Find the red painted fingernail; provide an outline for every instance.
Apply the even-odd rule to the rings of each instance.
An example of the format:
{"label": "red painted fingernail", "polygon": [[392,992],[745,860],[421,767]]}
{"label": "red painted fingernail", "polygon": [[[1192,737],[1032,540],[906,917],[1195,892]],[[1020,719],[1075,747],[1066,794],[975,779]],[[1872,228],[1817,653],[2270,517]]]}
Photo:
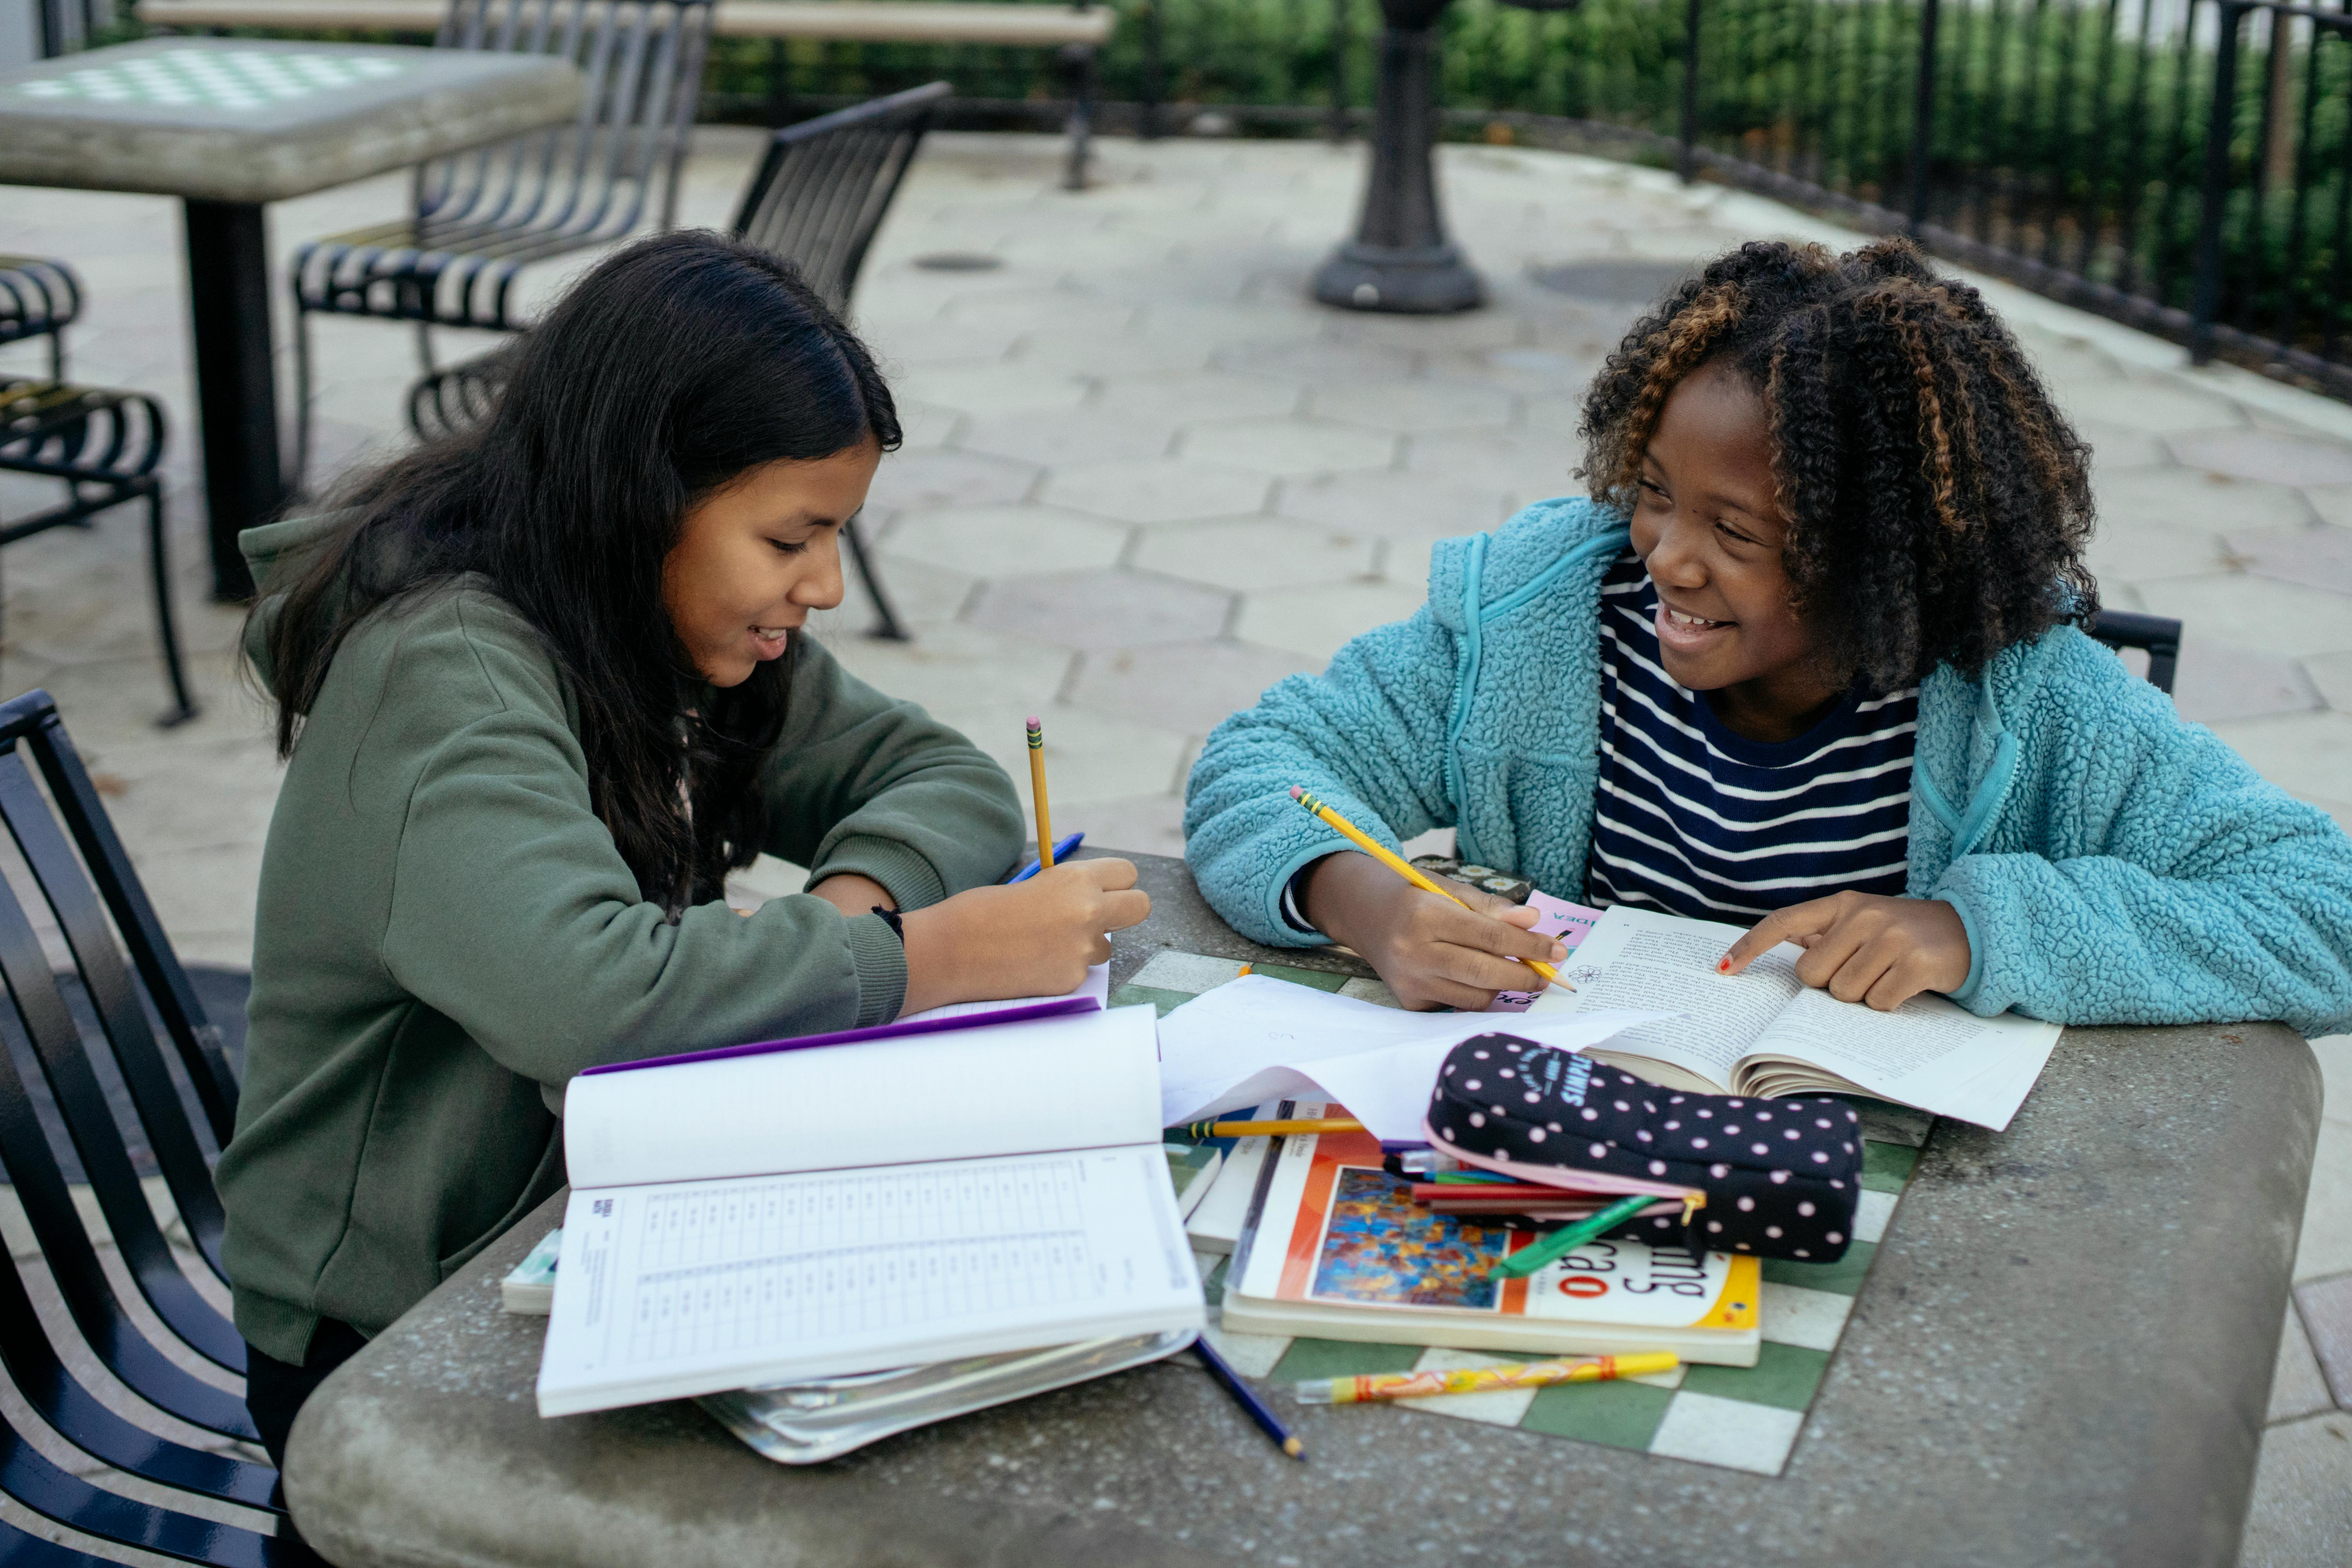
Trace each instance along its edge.
{"label": "red painted fingernail", "polygon": [[1730,967],[1730,960],[1727,954],[1718,960],[1717,967],[1719,973],[1727,973]]}

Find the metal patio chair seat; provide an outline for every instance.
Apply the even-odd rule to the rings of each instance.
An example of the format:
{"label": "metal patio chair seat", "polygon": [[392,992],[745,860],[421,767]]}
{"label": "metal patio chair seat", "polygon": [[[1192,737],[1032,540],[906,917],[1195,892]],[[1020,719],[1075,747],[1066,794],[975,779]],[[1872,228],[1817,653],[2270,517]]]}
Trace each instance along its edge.
{"label": "metal patio chair seat", "polygon": [[2087,633],[2111,648],[2145,650],[2150,657],[2146,679],[2167,695],[2172,695],[2180,645],[2182,623],[2177,619],[2137,613],[2103,609],[2084,626]]}
{"label": "metal patio chair seat", "polygon": [[711,20],[712,0],[455,0],[436,37],[436,47],[551,55],[572,60],[587,78],[587,93],[575,122],[432,161],[417,168],[409,217],[312,241],[297,247],[291,269],[297,323],[298,426],[293,481],[299,490],[310,456],[311,357],[309,315],[317,311],[415,322],[423,369],[432,371],[429,331],[436,325],[516,331],[514,282],[526,265],[621,238],[636,227],[651,204],[664,228],[674,223],[679,168],[695,116]]}
{"label": "metal patio chair seat", "polygon": [[0,518],[0,547],[60,526],[89,527],[96,514],[136,500],[145,502],[150,575],[162,654],[173,704],[162,720],[171,725],[194,716],[173,615],[163,482],[156,471],[168,438],[168,425],[156,400],[140,393],[76,385],[64,381],[63,328],[79,313],[81,293],[71,271],[62,262],[0,258],[0,342],[45,335],[49,339],[52,375],[46,381],[0,374],[0,469],[59,480],[66,492],[60,503],[11,521]]}
{"label": "metal patio chair seat", "polygon": [[[203,1265],[220,1276],[221,1209],[197,1131],[200,1122],[216,1148],[230,1138],[237,1088],[219,1039],[171,948],[47,692],[36,690],[0,705],[0,814],[30,874],[31,889],[0,882],[0,966],[17,1037],[0,1051],[0,1156],[41,1255],[0,1269],[0,1359],[22,1398],[58,1437],[117,1469],[177,1491],[281,1515],[277,1472],[266,1464],[185,1446],[151,1432],[107,1408],[68,1367],[39,1320],[26,1277],[44,1270],[81,1342],[126,1388],[157,1409],[226,1438],[255,1440],[243,1401],[178,1366],[129,1311],[78,1211],[53,1137],[63,1136],[90,1188],[131,1287],[181,1346],[242,1375],[246,1347],[234,1327],[190,1282],[156,1224],[129,1152],[131,1138],[109,1108],[92,1058],[104,1055]],[[14,1417],[0,1426],[0,1492],[56,1522],[103,1540],[195,1563],[282,1568],[316,1562],[300,1544],[126,1498],[92,1485],[46,1458]],[[24,900],[34,894],[60,931],[98,1029],[78,1026]],[[102,1560],[12,1530],[0,1538],[0,1560],[81,1563]],[[19,1062],[29,1058],[53,1101],[56,1128],[46,1128]]]}
{"label": "metal patio chair seat", "polygon": [[[934,82],[776,131],[745,194],[731,228],[734,235],[790,263],[833,310],[845,317],[866,257],[940,102],[951,94],[950,83]],[[409,420],[417,436],[428,441],[471,427],[487,418],[511,370],[517,345],[509,343],[462,364],[425,375],[410,389]],[[876,637],[909,640],[881,583],[869,544],[854,517],[844,531],[853,560],[877,611]]]}
{"label": "metal patio chair seat", "polygon": [[49,340],[50,381],[65,380],[65,359],[61,330],[79,317],[81,300],[78,279],[63,263],[35,257],[0,255],[0,345],[45,336]]}

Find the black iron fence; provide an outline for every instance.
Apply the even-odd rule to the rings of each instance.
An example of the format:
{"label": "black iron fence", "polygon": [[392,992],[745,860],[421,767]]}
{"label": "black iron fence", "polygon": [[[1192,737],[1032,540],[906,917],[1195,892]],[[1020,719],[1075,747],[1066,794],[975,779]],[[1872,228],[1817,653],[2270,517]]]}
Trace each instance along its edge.
{"label": "black iron fence", "polygon": [[[2352,398],[2352,307],[2345,288],[2352,177],[2352,16],[2282,0],[1587,0],[1574,12],[1525,12],[1488,0],[1461,0],[1445,16],[1442,96],[1454,133],[1627,155],[1840,213],[1866,227],[1914,232],[1934,251],[2190,344]],[[1372,0],[1123,0],[1123,26],[1103,64],[1115,123],[1180,132],[1205,122],[1269,133],[1360,124],[1369,109],[1379,13]],[[1059,91],[1046,62],[1012,51],[831,44],[719,48],[711,69],[715,108],[741,116],[806,100],[811,109],[948,74],[976,112],[1050,118]]]}
{"label": "black iron fence", "polygon": [[[1488,0],[1457,0],[1444,16],[1441,93],[1450,134],[1611,153],[1838,212],[1864,227],[1913,232],[1936,252],[2228,358],[2352,399],[2352,301],[2347,292],[2352,186],[2352,0],[2319,6],[2278,0],[1586,0],[1574,11],[1529,12]],[[1115,0],[1123,19],[1101,63],[1108,124],[1152,133],[1232,128],[1261,133],[1342,133],[1368,119],[1380,17],[1375,0]],[[1053,121],[1066,81],[1049,51],[964,46],[719,39],[712,46],[705,111],[730,119],[787,119],[945,76],[957,82],[966,122]],[[98,0],[42,0],[68,32]]]}

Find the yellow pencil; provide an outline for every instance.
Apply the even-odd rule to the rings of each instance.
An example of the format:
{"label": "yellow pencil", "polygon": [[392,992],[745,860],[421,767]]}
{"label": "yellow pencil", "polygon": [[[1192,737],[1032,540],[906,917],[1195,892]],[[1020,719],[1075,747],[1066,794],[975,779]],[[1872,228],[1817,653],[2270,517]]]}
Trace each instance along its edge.
{"label": "yellow pencil", "polygon": [[[1341,834],[1367,854],[1421,889],[1443,897],[1467,909],[1467,903],[1363,832],[1315,796],[1295,784],[1290,790],[1290,797],[1320,820]],[[1571,993],[1576,988],[1560,979],[1556,970],[1543,962],[1528,959],[1519,961],[1546,981]]]}
{"label": "yellow pencil", "polygon": [[1035,814],[1040,872],[1052,869],[1055,862],[1043,753],[1042,726],[1039,718],[1033,716],[1027,719],[1026,736]]}
{"label": "yellow pencil", "polygon": [[1351,1119],[1301,1119],[1286,1121],[1200,1121],[1186,1125],[1182,1130],[1190,1137],[1199,1139],[1353,1132],[1364,1131],[1363,1123]]}

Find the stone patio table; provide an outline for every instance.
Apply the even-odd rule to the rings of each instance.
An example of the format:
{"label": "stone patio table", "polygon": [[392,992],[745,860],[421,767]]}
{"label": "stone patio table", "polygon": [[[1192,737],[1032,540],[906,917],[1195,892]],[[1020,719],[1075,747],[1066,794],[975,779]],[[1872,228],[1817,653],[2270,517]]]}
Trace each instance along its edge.
{"label": "stone patio table", "polygon": [[400,47],[178,37],[152,39],[58,58],[0,77],[0,183],[165,195],[183,198],[196,380],[215,597],[231,601],[249,595],[252,583],[235,542],[237,531],[269,519],[288,493],[279,455],[263,205],[571,119],[583,99],[584,81],[569,61],[533,56]]}
{"label": "stone patio table", "polygon": [[[1574,1564],[2231,1564],[2236,1560],[2317,1128],[2320,1077],[2305,1042],[2279,1024],[2068,1030],[2031,1100],[2005,1135],[1939,1121],[1882,1243],[1784,1475],[1769,1478],[1385,1407],[1287,1408],[1311,1460],[1285,1462],[1198,1368],[1166,1363],[897,1437],[829,1465],[793,1470],[759,1458],[688,1402],[542,1422],[531,1394],[545,1320],[502,1314],[496,1282],[561,1215],[560,1195],[464,1268],[321,1385],[294,1427],[285,1484],[306,1536],[341,1568],[457,1563],[576,1568],[759,1568],[822,1564],[1333,1565],[1474,1562],[1486,1568]],[[1163,948],[1251,960],[1276,956],[1231,932],[1200,900],[1181,861],[1138,856],[1153,918],[1117,941],[1115,984]],[[1282,952],[1292,965],[1355,969],[1344,956]]]}

